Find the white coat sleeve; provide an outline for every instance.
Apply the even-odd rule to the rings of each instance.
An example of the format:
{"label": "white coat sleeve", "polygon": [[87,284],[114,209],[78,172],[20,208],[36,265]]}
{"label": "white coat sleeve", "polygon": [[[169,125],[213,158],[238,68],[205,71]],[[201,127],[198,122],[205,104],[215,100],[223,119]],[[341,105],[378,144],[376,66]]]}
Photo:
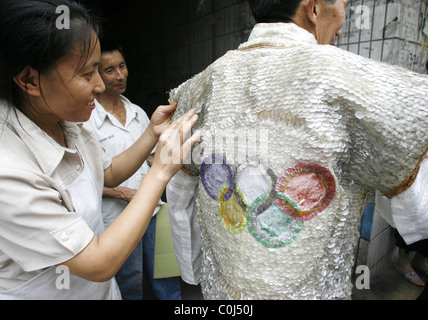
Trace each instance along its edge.
{"label": "white coat sleeve", "polygon": [[200,274],[202,254],[201,251],[201,234],[200,227],[197,215],[196,192],[199,181],[199,177],[189,175],[180,170],[171,180],[166,188],[166,194],[169,210],[170,223],[174,244],[174,248],[182,279],[187,283],[194,285],[200,284]]}

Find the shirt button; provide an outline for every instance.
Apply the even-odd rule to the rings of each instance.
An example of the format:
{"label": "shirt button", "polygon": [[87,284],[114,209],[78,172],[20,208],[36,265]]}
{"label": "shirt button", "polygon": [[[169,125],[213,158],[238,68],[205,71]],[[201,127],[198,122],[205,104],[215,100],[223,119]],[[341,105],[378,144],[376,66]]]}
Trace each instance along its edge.
{"label": "shirt button", "polygon": [[61,241],[66,242],[68,239],[69,241],[69,233],[65,232],[62,232],[60,235],[60,237]]}

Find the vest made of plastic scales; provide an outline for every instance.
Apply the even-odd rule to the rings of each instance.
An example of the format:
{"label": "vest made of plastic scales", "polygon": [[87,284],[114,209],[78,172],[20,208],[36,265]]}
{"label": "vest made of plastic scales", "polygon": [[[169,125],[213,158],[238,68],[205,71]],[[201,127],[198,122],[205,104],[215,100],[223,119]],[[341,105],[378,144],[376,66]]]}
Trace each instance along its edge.
{"label": "vest made of plastic scales", "polygon": [[427,148],[428,79],[403,69],[372,61],[331,46],[318,45],[312,35],[293,24],[260,24],[255,26],[248,42],[241,45],[238,50],[230,51],[199,74],[170,92],[171,99],[178,102],[177,117],[190,108],[195,108],[200,117],[194,129],[202,129],[203,137],[192,153],[192,164],[185,167],[200,173],[197,204],[202,236],[203,263],[201,285],[205,299],[349,299],[352,291],[351,275],[356,245],[359,237],[358,226],[368,190],[400,191]]}

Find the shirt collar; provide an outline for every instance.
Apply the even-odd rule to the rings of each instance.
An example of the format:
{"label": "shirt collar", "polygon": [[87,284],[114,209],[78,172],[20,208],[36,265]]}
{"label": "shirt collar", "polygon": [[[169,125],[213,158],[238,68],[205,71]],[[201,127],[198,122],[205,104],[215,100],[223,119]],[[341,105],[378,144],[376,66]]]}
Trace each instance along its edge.
{"label": "shirt collar", "polygon": [[65,152],[76,153],[77,151],[75,146],[76,140],[80,134],[82,123],[74,123],[63,121],[61,123],[67,143],[68,148],[62,147],[19,110],[9,105],[8,105],[5,112],[1,116],[2,120],[6,121],[15,131],[36,159],[44,173],[51,176],[58,166],[64,156]]}
{"label": "shirt collar", "polygon": [[[92,115],[95,124],[97,128],[100,128],[103,123],[105,119],[111,116],[97,100],[95,100],[95,109]],[[124,104],[126,111],[127,118],[126,123],[127,126],[134,118],[138,121],[138,114],[137,112],[133,112],[131,108],[130,107],[131,102],[125,97],[121,95],[121,99]]]}
{"label": "shirt collar", "polygon": [[243,43],[238,49],[245,49],[250,47],[263,46],[276,46],[281,47],[288,46],[293,43],[296,44],[309,44],[316,45],[317,42],[314,36],[309,32],[293,23],[260,23],[255,25],[247,42]]}
{"label": "shirt collar", "polygon": [[128,125],[134,119],[138,121],[141,119],[139,119],[137,111],[133,110],[131,107],[131,103],[126,97],[122,96],[121,97],[121,98],[125,106],[127,113],[127,118],[126,125]]}
{"label": "shirt collar", "polygon": [[97,128],[99,128],[102,124],[107,116],[107,113],[100,103],[95,99],[95,111],[94,109],[91,115]]}

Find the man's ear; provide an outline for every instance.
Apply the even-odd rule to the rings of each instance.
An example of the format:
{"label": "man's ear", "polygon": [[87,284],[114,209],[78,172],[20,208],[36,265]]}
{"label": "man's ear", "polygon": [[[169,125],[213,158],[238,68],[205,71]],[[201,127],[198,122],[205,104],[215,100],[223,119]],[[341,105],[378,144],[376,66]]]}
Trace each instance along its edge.
{"label": "man's ear", "polygon": [[35,68],[30,67],[26,67],[17,75],[14,78],[15,83],[24,91],[28,94],[32,96],[41,96],[40,81],[39,72],[34,69]]}
{"label": "man's ear", "polygon": [[317,18],[319,13],[319,9],[320,1],[318,0],[308,0],[308,2],[306,6],[306,13],[309,20],[315,25],[317,24]]}

